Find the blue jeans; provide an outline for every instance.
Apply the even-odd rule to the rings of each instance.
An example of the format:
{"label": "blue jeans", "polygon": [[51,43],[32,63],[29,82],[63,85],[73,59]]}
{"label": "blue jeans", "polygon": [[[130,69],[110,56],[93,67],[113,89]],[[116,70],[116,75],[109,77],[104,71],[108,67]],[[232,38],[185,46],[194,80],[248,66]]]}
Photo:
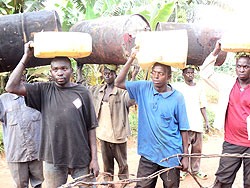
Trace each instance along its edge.
{"label": "blue jeans", "polygon": [[[49,163],[45,162],[45,177],[46,187],[49,188],[55,188],[59,187],[67,182],[68,174],[71,174],[71,177],[75,179],[75,178],[89,174],[89,168],[88,166],[83,168],[74,168],[62,167],[54,166],[54,164]],[[91,182],[95,182],[95,178],[89,177],[85,177],[87,178],[80,180],[82,181]],[[81,188],[95,188],[95,186],[89,186],[85,185],[87,186],[78,186]]]}

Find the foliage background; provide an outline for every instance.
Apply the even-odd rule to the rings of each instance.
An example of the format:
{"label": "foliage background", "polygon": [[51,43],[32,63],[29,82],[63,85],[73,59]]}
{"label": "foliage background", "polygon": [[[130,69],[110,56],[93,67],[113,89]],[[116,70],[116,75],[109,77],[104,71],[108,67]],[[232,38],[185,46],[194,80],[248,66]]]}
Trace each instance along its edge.
{"label": "foliage background", "polygon": [[[199,15],[200,10],[208,9],[213,7],[217,7],[221,10],[229,10],[233,8],[223,0],[52,0],[48,1],[44,0],[0,0],[0,15],[4,15],[34,11],[43,10],[55,9],[59,14],[63,30],[66,31],[77,22],[83,20],[94,19],[100,17],[104,17],[125,15],[129,15],[137,13],[142,14],[149,22],[152,28],[155,28],[156,21],[166,21],[188,23],[194,23],[198,21],[202,21]],[[99,65],[91,65],[85,64],[82,73],[87,82],[88,83],[93,85],[102,82]],[[41,81],[47,81],[51,79],[49,75],[49,66],[28,69],[28,82]],[[224,64],[220,67],[216,67],[216,71],[226,74],[234,75],[235,66],[233,56],[229,54]],[[132,129],[132,136],[137,137],[137,113],[136,108],[131,111],[129,116]],[[209,88],[207,88],[207,97],[211,104],[216,104],[218,96],[216,92]],[[0,92],[3,93],[5,84],[9,73],[0,73]],[[183,80],[180,70],[174,70],[172,78],[172,82],[178,82]],[[208,108],[208,117],[211,126],[214,116],[213,109]],[[141,70],[136,79],[145,79],[147,72],[146,70]],[[0,128],[0,153],[3,147],[2,140],[2,132]],[[72,59],[73,68],[76,70],[76,62]],[[200,81],[198,74],[195,79],[196,81]],[[73,79],[73,81],[76,80],[75,73]],[[208,17],[213,16],[210,13]]]}

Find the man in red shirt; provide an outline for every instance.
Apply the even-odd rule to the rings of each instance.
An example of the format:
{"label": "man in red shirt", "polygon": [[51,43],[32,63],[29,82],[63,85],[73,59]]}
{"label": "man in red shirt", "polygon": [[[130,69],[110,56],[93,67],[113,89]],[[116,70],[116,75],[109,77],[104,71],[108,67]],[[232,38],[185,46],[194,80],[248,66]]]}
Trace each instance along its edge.
{"label": "man in red shirt", "polygon": [[[216,116],[221,116],[215,119],[215,127],[219,124],[223,126],[224,124],[225,134],[222,153],[237,154],[243,154],[245,153],[250,154],[250,126],[247,122],[247,119],[250,115],[250,53],[237,53],[236,58],[236,70],[237,78],[231,82],[214,72],[212,66],[214,66],[217,56],[221,49],[221,44],[217,42],[215,49],[207,58],[201,68],[201,76],[205,81],[218,90],[220,94],[219,99],[219,110]],[[250,158],[235,158],[221,157],[219,167],[216,173],[216,178],[214,188],[231,188],[237,173],[243,161],[244,184],[244,188],[250,188]]]}

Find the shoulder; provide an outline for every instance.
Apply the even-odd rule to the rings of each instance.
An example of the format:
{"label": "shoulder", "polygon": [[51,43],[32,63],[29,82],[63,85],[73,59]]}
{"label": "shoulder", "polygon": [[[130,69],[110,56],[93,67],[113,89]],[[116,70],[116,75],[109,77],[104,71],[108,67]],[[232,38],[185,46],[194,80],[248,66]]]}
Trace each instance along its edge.
{"label": "shoulder", "polygon": [[0,95],[0,100],[7,100],[11,99],[15,96],[17,95],[10,93],[4,93]]}
{"label": "shoulder", "polygon": [[173,88],[173,90],[174,94],[177,99],[183,99],[184,101],[184,97],[183,94],[179,91]]}

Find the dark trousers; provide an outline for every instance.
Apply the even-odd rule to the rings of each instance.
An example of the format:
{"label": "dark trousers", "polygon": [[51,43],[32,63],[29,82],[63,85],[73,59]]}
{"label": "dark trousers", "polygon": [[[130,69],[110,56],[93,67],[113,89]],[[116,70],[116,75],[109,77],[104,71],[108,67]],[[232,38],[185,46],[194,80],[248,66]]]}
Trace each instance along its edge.
{"label": "dark trousers", "polygon": [[[139,163],[139,165],[137,175],[138,179],[140,177],[146,177],[160,170],[166,168],[154,163],[142,156],[141,157]],[[163,184],[164,188],[177,188],[179,187],[180,179],[180,170],[175,168],[160,175],[161,179],[163,180]],[[140,182],[137,183],[136,188],[154,188],[155,186],[157,181],[157,177],[153,179],[144,180]]]}
{"label": "dark trousers", "polygon": [[[113,175],[114,173],[114,159],[117,161],[119,169],[118,175],[119,179],[127,179],[129,178],[129,174],[127,160],[127,142],[119,144],[115,143],[112,143],[100,140],[101,146],[102,157],[104,166],[104,172],[107,172],[112,174]],[[111,180],[113,180],[113,177],[112,178],[108,177],[110,178],[105,178],[106,181]]]}
{"label": "dark trousers", "polygon": [[[250,188],[250,159],[248,158],[236,158],[222,157],[220,160],[219,167],[215,175],[216,175],[216,181],[220,183],[222,188],[231,188],[236,176],[237,171],[238,171],[241,166],[242,162],[243,162],[244,185],[244,188]],[[235,153],[241,154],[246,153],[250,154],[250,147],[239,146],[237,145],[231,144],[225,141],[224,141],[223,145],[223,149],[222,153],[237,154]]]}
{"label": "dark trousers", "polygon": [[29,180],[31,185],[31,186],[35,188],[41,188],[42,186],[42,182],[44,181],[43,170],[43,165],[42,161],[34,160],[33,161],[23,162],[8,162],[8,166],[9,168],[14,181],[15,185],[16,188],[28,188],[29,186]]}
{"label": "dark trousers", "polygon": [[[196,153],[201,153],[202,151],[202,144],[203,134],[199,132],[189,131],[188,132],[188,143],[190,147],[191,145],[191,154]],[[192,157],[194,158],[190,158],[190,168],[192,173],[195,174],[199,172],[200,170],[200,158],[196,157]]]}

